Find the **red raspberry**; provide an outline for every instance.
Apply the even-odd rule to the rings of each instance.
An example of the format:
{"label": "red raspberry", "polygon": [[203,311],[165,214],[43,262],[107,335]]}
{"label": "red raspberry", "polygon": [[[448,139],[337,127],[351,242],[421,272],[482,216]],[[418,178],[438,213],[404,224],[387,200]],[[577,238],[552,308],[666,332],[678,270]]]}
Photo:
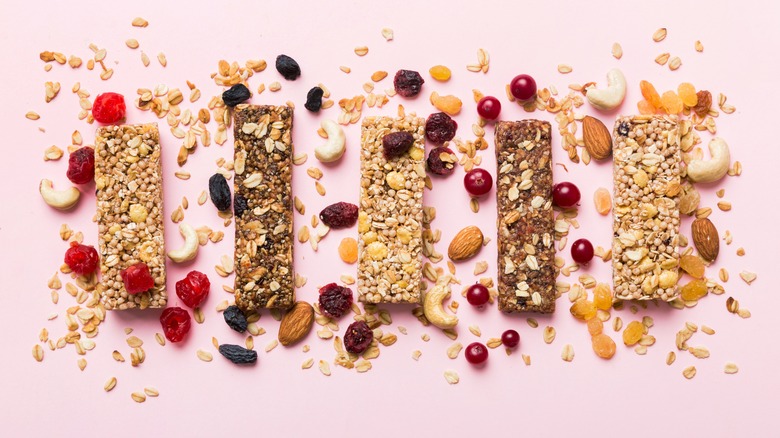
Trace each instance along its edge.
{"label": "red raspberry", "polygon": [[86,146],[77,150],[70,154],[67,175],[68,179],[75,184],[86,184],[94,180],[94,170],[95,154],[93,148]]}
{"label": "red raspberry", "polygon": [[198,307],[208,296],[210,289],[210,281],[206,275],[198,271],[190,271],[186,277],[175,284],[176,292],[177,296],[181,299],[184,304],[191,308]]}
{"label": "red raspberry", "polygon": [[101,123],[111,124],[116,123],[124,119],[126,114],[126,107],[124,98],[121,94],[110,92],[98,94],[93,104],[92,113],[95,120]]}
{"label": "red raspberry", "polygon": [[129,294],[137,294],[150,290],[154,285],[154,281],[150,273],[148,266],[143,262],[139,262],[126,268],[120,272],[125,288]]}
{"label": "red raspberry", "polygon": [[171,342],[178,342],[182,341],[191,328],[191,318],[189,314],[186,310],[179,307],[171,307],[165,309],[160,316],[160,320],[165,337]]}
{"label": "red raspberry", "polygon": [[70,243],[70,248],[66,251],[64,261],[72,271],[78,275],[87,275],[91,274],[97,270],[99,259],[98,253],[94,247],[80,244],[74,241]]}

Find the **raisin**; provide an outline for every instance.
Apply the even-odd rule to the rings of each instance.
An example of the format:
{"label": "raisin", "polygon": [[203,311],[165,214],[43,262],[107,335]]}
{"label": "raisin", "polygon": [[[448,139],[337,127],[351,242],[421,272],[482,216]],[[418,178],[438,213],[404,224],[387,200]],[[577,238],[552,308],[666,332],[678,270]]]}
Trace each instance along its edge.
{"label": "raisin", "polygon": [[631,346],[637,344],[644,333],[645,328],[643,324],[639,321],[631,321],[627,326],[624,331],[622,335],[624,344],[627,346]]}
{"label": "raisin", "polygon": [[226,358],[235,364],[246,364],[255,363],[257,360],[257,352],[253,350],[249,350],[241,346],[232,344],[223,344],[219,346],[219,352]]}
{"label": "raisin", "polygon": [[99,94],[96,98],[92,106],[92,114],[94,119],[100,123],[113,124],[118,122],[125,118],[126,114],[126,105],[123,95],[111,92]]}
{"label": "raisin", "polygon": [[432,114],[427,118],[425,126],[425,134],[427,139],[433,143],[440,144],[453,139],[456,133],[458,125],[450,116],[442,112]]}
{"label": "raisin", "polygon": [[402,156],[411,148],[414,142],[414,138],[411,133],[404,131],[400,131],[387,134],[383,137],[383,154],[386,159],[389,159]]}
{"label": "raisin", "polygon": [[696,93],[697,99],[697,104],[691,109],[700,117],[704,117],[709,111],[711,106],[712,100],[712,96],[710,92],[706,90],[701,90]]}
{"label": "raisin", "polygon": [[449,148],[443,147],[438,147],[431,150],[427,159],[428,170],[434,174],[444,176],[452,174],[454,171],[454,163],[457,161],[453,152]]}
{"label": "raisin", "polygon": [[346,287],[340,286],[335,283],[331,283],[322,287],[319,291],[319,306],[322,313],[327,316],[333,318],[339,318],[350,310],[353,300],[352,290]]}
{"label": "raisin", "polygon": [[685,82],[678,85],[678,94],[686,107],[691,108],[696,105],[698,100],[696,91],[694,85],[690,83]]}
{"label": "raisin", "polygon": [[301,74],[301,70],[299,64],[292,58],[286,55],[282,54],[277,57],[275,65],[277,70],[285,79],[290,80],[294,80],[298,78]]}
{"label": "raisin", "polygon": [[119,272],[126,290],[128,294],[136,294],[145,292],[154,287],[154,280],[147,265],[143,262],[139,262]]}
{"label": "raisin", "polygon": [[410,70],[399,70],[394,77],[394,86],[396,93],[404,97],[413,97],[420,93],[424,80],[418,72]]}
{"label": "raisin", "polygon": [[87,275],[91,274],[97,270],[99,259],[97,251],[93,246],[82,245],[77,242],[73,241],[65,254],[64,261],[68,266],[72,272],[78,275]]}
{"label": "raisin", "polygon": [[592,318],[587,321],[587,327],[589,332],[591,336],[595,336],[601,334],[603,331],[603,322],[598,318]]}
{"label": "raisin", "polygon": [[642,80],[640,83],[640,89],[641,93],[644,98],[652,107],[657,108],[662,108],[662,103],[661,98],[654,86],[650,82]]}
{"label": "raisin", "polygon": [[344,344],[347,351],[354,354],[361,354],[370,346],[373,340],[373,332],[365,321],[356,321],[349,325],[344,335]]}
{"label": "raisin", "polygon": [[315,113],[320,111],[322,103],[322,99],[324,92],[322,88],[316,86],[311,89],[307,94],[307,100],[304,107],[308,110]]}
{"label": "raisin", "polygon": [[338,248],[339,256],[345,263],[352,264],[357,261],[358,251],[357,242],[354,238],[346,237],[340,243]]}
{"label": "raisin", "polygon": [[685,301],[696,301],[708,294],[707,285],[707,279],[695,279],[680,288],[680,294],[681,298]]}
{"label": "raisin", "polygon": [[175,284],[176,295],[181,299],[184,304],[191,308],[198,307],[208,296],[210,288],[210,281],[206,275],[198,271],[192,271],[188,273],[186,277]]}
{"label": "raisin", "polygon": [[223,92],[222,97],[223,101],[227,107],[234,107],[239,104],[247,100],[251,97],[251,93],[249,89],[243,84],[239,83],[239,84],[234,85],[229,89]]}
{"label": "raisin", "polygon": [[248,322],[243,312],[236,306],[232,305],[225,309],[223,313],[224,320],[230,328],[240,333],[244,333],[248,327]]}
{"label": "raisin", "polygon": [[570,309],[571,314],[576,318],[582,320],[586,321],[596,316],[597,310],[593,302],[589,301],[585,299],[581,299],[573,303]]}
{"label": "raisin", "polygon": [[663,93],[661,99],[663,108],[666,110],[667,114],[674,115],[680,113],[683,109],[683,102],[681,98],[674,92],[670,90]]}
{"label": "raisin", "polygon": [[248,204],[246,198],[239,194],[235,196],[234,203],[234,212],[235,216],[240,217],[248,208]]}
{"label": "raisin", "polygon": [[612,295],[609,284],[604,283],[599,283],[595,288],[593,292],[594,296],[594,304],[596,308],[602,310],[606,311],[610,309],[612,305]]}
{"label": "raisin", "polygon": [[231,193],[227,182],[224,176],[219,173],[215,173],[209,180],[209,184],[210,198],[219,211],[226,211],[230,209],[231,205]]}
{"label": "raisin", "polygon": [[171,342],[179,342],[183,340],[186,334],[190,331],[191,325],[191,318],[189,314],[186,310],[179,307],[169,307],[164,310],[160,316],[160,320],[165,337]]}
{"label": "raisin", "polygon": [[630,127],[628,123],[626,122],[621,122],[619,126],[618,127],[618,133],[622,136],[627,136],[629,133]]}
{"label": "raisin", "polygon": [[345,202],[339,202],[328,206],[320,212],[319,219],[326,225],[331,228],[338,229],[351,227],[356,223],[358,216],[358,206]]}
{"label": "raisin", "polygon": [[592,347],[597,356],[604,359],[609,359],[613,357],[616,351],[616,345],[614,341],[608,336],[604,334],[599,334],[592,337]]}
{"label": "raisin", "polygon": [[70,154],[69,158],[68,167],[66,175],[69,180],[75,184],[86,184],[94,180],[94,168],[95,156],[94,149],[90,147],[83,147]]}
{"label": "raisin", "polygon": [[705,267],[704,263],[700,257],[693,255],[684,255],[680,257],[680,266],[686,273],[695,278],[700,279],[704,277],[705,271]]}

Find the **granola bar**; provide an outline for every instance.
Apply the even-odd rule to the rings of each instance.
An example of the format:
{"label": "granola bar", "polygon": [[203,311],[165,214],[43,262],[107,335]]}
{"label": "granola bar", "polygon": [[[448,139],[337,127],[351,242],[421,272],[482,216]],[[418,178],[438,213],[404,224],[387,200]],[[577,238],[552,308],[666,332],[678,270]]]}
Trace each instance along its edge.
{"label": "granola bar", "polygon": [[[424,119],[411,115],[399,118],[381,117],[366,117],[362,123],[361,179],[358,229],[359,233],[358,292],[360,301],[371,303],[416,303],[420,301],[422,232],[423,210],[422,201],[425,173],[423,161],[424,153]],[[383,156],[383,137],[387,134],[401,131],[410,132],[414,139],[412,147],[403,156],[387,159]]]}
{"label": "granola bar", "polygon": [[[101,280],[96,288],[106,309],[155,308],[165,307],[167,302],[165,263],[161,155],[157,124],[102,126],[96,132],[95,155],[95,172],[99,241]],[[154,288],[139,294],[129,294],[125,288],[120,272],[130,266],[142,262],[147,265],[154,281]]]}
{"label": "granola bar", "polygon": [[551,128],[548,122],[533,120],[525,120],[517,122],[497,122],[495,140],[498,173],[496,187],[498,214],[497,220],[498,234],[498,301],[500,310],[508,313],[524,311],[550,313],[555,310],[556,280],[554,237],[554,218],[552,206],[552,163]]}
{"label": "granola bar", "polygon": [[677,298],[677,287],[679,259],[678,246],[680,218],[679,206],[681,147],[676,117],[644,116],[618,117],[615,125],[614,138],[614,186],[613,227],[614,235],[612,253],[614,290],[616,298],[645,300],[658,298],[667,301]]}
{"label": "granola bar", "polygon": [[264,308],[290,308],[295,302],[293,271],[292,157],[293,151],[292,135],[293,109],[286,106],[272,106],[238,105],[234,111],[235,158],[234,162],[235,236],[235,298],[237,306],[246,312]]}

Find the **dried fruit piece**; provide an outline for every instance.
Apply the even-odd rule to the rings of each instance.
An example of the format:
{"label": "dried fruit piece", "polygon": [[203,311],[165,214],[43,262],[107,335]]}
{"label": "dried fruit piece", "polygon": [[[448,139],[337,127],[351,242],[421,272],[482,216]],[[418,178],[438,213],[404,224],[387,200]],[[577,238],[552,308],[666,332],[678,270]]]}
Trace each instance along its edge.
{"label": "dried fruit piece", "polygon": [[92,114],[94,119],[100,123],[109,124],[114,124],[124,119],[126,114],[126,106],[123,95],[111,92],[99,94],[96,98],[92,106]]}
{"label": "dried fruit piece", "polygon": [[422,85],[424,84],[424,80],[418,72],[410,70],[399,70],[394,77],[394,88],[396,93],[404,97],[415,97],[421,90]]}
{"label": "dried fruit piece", "polygon": [[438,110],[443,112],[449,115],[457,115],[460,111],[462,107],[462,103],[461,99],[453,95],[448,95],[442,96],[434,91],[430,97],[430,101]]}
{"label": "dried fruit piece", "polygon": [[445,147],[438,147],[431,150],[426,161],[428,170],[436,175],[445,176],[453,173],[457,159],[452,150]]}
{"label": "dried fruit piece", "polygon": [[320,111],[322,104],[322,98],[324,94],[324,90],[318,86],[314,86],[307,94],[307,100],[304,106],[307,110],[311,111],[316,113]]}
{"label": "dried fruit piece", "polygon": [[248,203],[246,199],[241,194],[237,194],[234,199],[234,215],[239,218],[248,208]]}
{"label": "dried fruit piece", "polygon": [[290,80],[296,80],[301,74],[301,70],[299,64],[292,58],[286,55],[282,54],[277,57],[275,64],[277,70],[285,79]]}
{"label": "dried fruit piece", "polygon": [[335,229],[347,228],[352,226],[356,223],[358,216],[358,206],[345,202],[338,202],[328,206],[320,212],[319,217],[322,222],[329,227]]}
{"label": "dried fruit piece", "polygon": [[451,72],[449,68],[445,66],[441,65],[437,65],[430,68],[429,72],[433,79],[440,81],[448,81],[451,77]]}
{"label": "dried fruit piece", "polygon": [[154,286],[154,280],[151,276],[150,270],[146,264],[142,262],[137,263],[129,266],[120,272],[120,274],[126,290],[128,294],[136,294],[144,292],[150,289]]}
{"label": "dried fruit piece", "polygon": [[191,317],[187,311],[179,307],[169,307],[164,310],[160,316],[160,320],[165,337],[171,342],[179,342],[183,340],[186,334],[190,331],[191,325]]}
{"label": "dried fruit piece", "polygon": [[592,346],[594,351],[598,357],[605,359],[609,359],[613,357],[616,351],[616,345],[614,341],[608,336],[602,333],[592,337]]}
{"label": "dried fruit piece", "polygon": [[709,112],[712,102],[712,97],[710,92],[705,90],[697,91],[697,102],[692,109],[699,117],[703,117]]}
{"label": "dried fruit piece", "polygon": [[704,263],[700,257],[693,255],[683,255],[680,259],[680,266],[686,273],[695,278],[700,279],[704,277],[705,269]]}
{"label": "dried fruit piece", "polygon": [[585,299],[581,299],[574,302],[571,307],[570,310],[571,313],[575,318],[586,321],[595,317],[597,313],[597,309],[593,302],[589,301]]}
{"label": "dried fruit piece", "polygon": [[319,303],[320,311],[325,315],[332,318],[340,318],[351,309],[353,298],[353,294],[350,288],[344,287],[334,283],[330,283],[319,289]]}
{"label": "dried fruit piece", "polygon": [[251,97],[251,92],[244,84],[240,83],[234,85],[229,89],[224,91],[222,95],[222,99],[226,106],[230,107],[234,107],[239,104],[247,100]]}
{"label": "dried fruit piece", "polygon": [[226,358],[235,364],[244,364],[255,363],[257,360],[257,352],[253,350],[249,350],[241,346],[232,344],[221,344],[219,347],[219,352]]}
{"label": "dried fruit piece", "polygon": [[78,275],[89,275],[96,271],[99,263],[99,256],[96,249],[92,246],[83,245],[73,240],[65,254],[64,261],[72,272]]}
{"label": "dried fruit piece", "polygon": [[609,310],[612,305],[612,293],[609,284],[603,283],[598,283],[594,289],[593,293],[594,297],[593,299],[595,307],[600,310]]}
{"label": "dried fruit piece", "polygon": [[93,148],[86,146],[70,153],[68,167],[66,175],[69,180],[75,184],[86,184],[94,180],[95,157],[95,153]]}
{"label": "dried fruit piece", "polygon": [[607,215],[610,211],[612,207],[611,192],[605,188],[598,188],[594,193],[594,202],[596,210],[599,214],[603,215]]}
{"label": "dried fruit piece", "polygon": [[347,329],[344,335],[344,344],[347,351],[354,354],[361,354],[369,347],[373,339],[373,332],[365,321],[355,321]]}
{"label": "dried fruit piece", "polygon": [[409,131],[399,131],[397,132],[389,133],[384,136],[382,140],[383,144],[383,154],[386,159],[390,159],[400,157],[407,153],[414,143],[414,137]]}
{"label": "dried fruit piece", "polygon": [[695,87],[690,83],[681,83],[678,87],[678,94],[681,99],[686,107],[692,108],[697,104],[698,100],[697,93]]}
{"label": "dried fruit piece", "polygon": [[660,109],[662,106],[662,101],[661,97],[652,84],[647,81],[643,80],[640,83],[640,87],[641,93],[645,100],[651,105],[655,108]]}
{"label": "dried fruit piece", "polygon": [[339,245],[338,250],[340,258],[346,263],[352,264],[357,261],[358,252],[357,242],[354,238],[346,237],[341,242]]}
{"label": "dried fruit piece", "polygon": [[672,91],[667,91],[663,93],[661,99],[663,107],[668,114],[673,115],[680,113],[683,109],[683,101],[677,94]]}
{"label": "dried fruit piece", "polygon": [[228,211],[231,206],[231,193],[227,182],[223,174],[217,173],[209,178],[209,188],[210,198],[219,211]]}
{"label": "dried fruit piece", "polygon": [[598,318],[592,318],[587,321],[587,327],[589,332],[591,336],[595,336],[601,334],[603,331],[603,322]]}
{"label": "dried fruit piece", "polygon": [[230,328],[240,333],[245,333],[248,327],[248,322],[246,317],[239,307],[232,305],[223,310],[223,316],[225,321]]}
{"label": "dried fruit piece", "polygon": [[688,301],[696,301],[701,298],[707,295],[708,292],[707,287],[707,283],[706,279],[694,279],[689,282],[680,289],[680,295],[683,300]]}
{"label": "dried fruit piece", "polygon": [[644,325],[639,321],[633,321],[628,324],[623,332],[623,341],[626,346],[632,346],[639,342],[641,338],[644,333]]}
{"label": "dried fruit piece", "polygon": [[442,112],[441,112],[431,114],[426,120],[425,131],[426,138],[433,143],[440,144],[453,139],[456,133],[458,125],[450,116]]}
{"label": "dried fruit piece", "polygon": [[198,271],[194,270],[188,273],[186,277],[175,284],[176,295],[189,307],[194,308],[200,306],[207,297],[210,290],[210,281],[206,275]]}
{"label": "dried fruit piece", "polygon": [[647,100],[642,100],[637,103],[637,107],[640,114],[643,115],[650,115],[655,114],[656,110],[657,109],[651,105]]}

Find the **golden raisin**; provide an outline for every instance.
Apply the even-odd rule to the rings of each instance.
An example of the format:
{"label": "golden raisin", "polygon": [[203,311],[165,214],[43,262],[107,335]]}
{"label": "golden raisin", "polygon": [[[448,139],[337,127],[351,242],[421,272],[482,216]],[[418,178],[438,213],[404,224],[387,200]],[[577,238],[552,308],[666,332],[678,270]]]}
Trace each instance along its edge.
{"label": "golden raisin", "polygon": [[681,298],[686,301],[695,301],[703,297],[708,293],[706,284],[708,282],[704,279],[696,279],[691,281],[685,285],[681,289]]}
{"label": "golden raisin", "polygon": [[583,320],[588,320],[596,316],[597,310],[593,302],[583,299],[581,299],[572,304],[570,311],[573,316],[578,319]]}
{"label": "golden raisin", "polygon": [[451,77],[451,72],[449,68],[443,65],[437,65],[430,68],[429,72],[432,78],[438,81],[443,81],[441,82],[448,81]]}
{"label": "golden raisin", "polygon": [[623,341],[626,346],[632,346],[639,342],[644,332],[645,326],[639,321],[631,321],[627,326],[623,332]]}
{"label": "golden raisin", "polygon": [[681,83],[678,87],[678,94],[681,99],[686,107],[692,108],[697,104],[698,100],[697,93],[695,87],[690,83]]}
{"label": "golden raisin", "polygon": [[663,107],[668,114],[673,115],[680,113],[683,109],[683,101],[677,94],[672,91],[667,91],[663,93],[661,100]]}
{"label": "golden raisin", "polygon": [[357,242],[354,238],[346,237],[340,243],[338,249],[339,255],[344,262],[350,264],[354,264],[357,260],[357,255],[358,249]]}
{"label": "golden raisin", "polygon": [[591,336],[595,336],[601,334],[603,331],[603,322],[598,318],[592,318],[587,321],[588,330]]}
{"label": "golden raisin", "polygon": [[656,108],[662,108],[662,101],[660,96],[653,85],[646,81],[642,80],[640,83],[640,87],[641,93],[645,100],[651,105]]}
{"label": "golden raisin", "polygon": [[680,267],[689,275],[695,278],[700,279],[704,277],[705,269],[704,263],[700,257],[693,255],[683,255],[680,259]]}
{"label": "golden raisin", "polygon": [[657,109],[651,105],[647,100],[642,100],[638,102],[637,106],[638,110],[641,115],[650,115],[655,114],[656,110]]}
{"label": "golden raisin", "polygon": [[612,305],[612,295],[609,284],[603,283],[599,283],[594,289],[593,293],[594,295],[594,304],[597,309],[604,310],[609,310]]}
{"label": "golden raisin", "polygon": [[616,345],[614,341],[608,336],[604,334],[599,334],[592,337],[592,346],[594,351],[598,357],[605,359],[611,359],[614,355],[616,351]]}

